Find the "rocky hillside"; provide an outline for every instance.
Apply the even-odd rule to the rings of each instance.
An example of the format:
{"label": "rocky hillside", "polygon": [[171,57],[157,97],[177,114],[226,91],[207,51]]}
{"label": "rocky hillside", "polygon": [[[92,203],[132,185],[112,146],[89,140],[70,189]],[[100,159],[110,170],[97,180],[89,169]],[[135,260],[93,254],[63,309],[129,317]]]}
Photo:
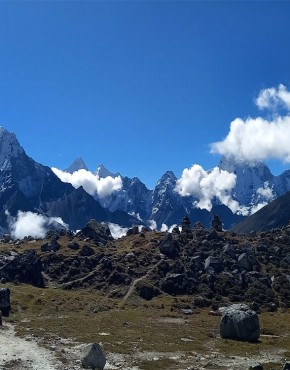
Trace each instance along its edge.
{"label": "rocky hillside", "polygon": [[273,228],[281,228],[289,224],[290,216],[290,192],[287,192],[286,194],[278,198],[267,205],[257,212],[236,225],[231,229],[235,232],[241,234],[247,234],[253,231],[257,231],[259,232],[269,230]]}
{"label": "rocky hillside", "polygon": [[46,239],[37,241],[29,239],[15,242],[10,241],[8,236],[1,242],[0,271],[1,281],[16,281],[42,286],[48,285],[60,287],[66,290],[89,288],[95,289],[108,297],[124,302],[138,296],[145,300],[151,300],[157,296],[191,296],[191,304],[183,308],[188,310],[198,307],[216,307],[227,302],[244,302],[251,303],[258,309],[274,311],[279,307],[284,308],[290,307],[290,227],[246,236],[240,236],[232,232],[222,232],[220,219],[216,217],[212,228],[206,230],[201,224],[196,224],[191,227],[189,219],[184,219],[181,232],[176,227],[172,234],[151,231],[144,229],[139,233],[137,228],[130,229],[127,236],[117,240],[113,240],[107,227],[92,221],[76,235],[70,232],[50,232]]}

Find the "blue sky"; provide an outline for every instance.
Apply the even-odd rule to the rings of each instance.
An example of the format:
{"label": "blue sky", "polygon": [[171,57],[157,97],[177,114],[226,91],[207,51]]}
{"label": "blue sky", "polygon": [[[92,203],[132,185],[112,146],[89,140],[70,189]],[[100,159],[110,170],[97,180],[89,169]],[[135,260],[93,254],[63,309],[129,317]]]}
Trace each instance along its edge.
{"label": "blue sky", "polygon": [[[283,85],[290,89],[290,2],[268,1],[191,1],[104,1],[28,2],[24,1],[0,2],[0,124],[15,133],[28,154],[37,161],[50,166],[65,168],[79,155],[93,171],[101,162],[113,172],[119,172],[130,177],[137,176],[151,188],[166,170],[172,170],[179,176],[184,168],[197,163],[208,169],[217,165],[220,155],[211,153],[209,144],[223,139],[228,135],[230,123],[237,117],[245,118],[268,115],[256,107],[254,101],[261,89]],[[271,170],[277,174],[290,165],[271,160]]]}

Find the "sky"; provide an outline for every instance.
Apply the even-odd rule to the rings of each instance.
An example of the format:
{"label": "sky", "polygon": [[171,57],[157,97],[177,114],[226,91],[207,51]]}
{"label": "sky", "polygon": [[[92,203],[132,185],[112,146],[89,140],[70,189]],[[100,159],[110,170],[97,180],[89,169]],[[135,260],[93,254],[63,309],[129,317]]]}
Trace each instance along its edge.
{"label": "sky", "polygon": [[[264,126],[258,133],[273,132],[279,124],[281,136],[273,134],[268,141],[280,146],[280,137],[288,142],[288,120],[282,120],[289,115],[288,94],[290,87],[290,2],[283,1],[27,1],[0,1],[0,125],[15,133],[28,155],[40,163],[61,169],[67,168],[76,157],[82,157],[89,168],[94,171],[101,162],[111,171],[132,177],[137,176],[151,189],[166,170],[172,170],[179,178],[184,170],[197,163],[207,170],[216,166],[221,156],[235,148],[234,155],[241,152],[245,158],[256,156],[269,162],[272,172],[277,175],[290,166],[288,153],[262,148],[258,154],[252,149],[262,146],[263,138],[248,149],[249,138],[257,138],[257,125]],[[237,141],[237,131],[243,138]]]}

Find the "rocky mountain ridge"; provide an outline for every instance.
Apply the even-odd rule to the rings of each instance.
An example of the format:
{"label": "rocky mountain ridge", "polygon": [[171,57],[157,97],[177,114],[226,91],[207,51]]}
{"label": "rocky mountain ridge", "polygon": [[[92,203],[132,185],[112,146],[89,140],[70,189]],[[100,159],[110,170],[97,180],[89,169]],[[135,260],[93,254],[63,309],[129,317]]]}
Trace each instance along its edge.
{"label": "rocky mountain ridge", "polygon": [[45,215],[49,217],[61,217],[64,222],[72,229],[80,229],[90,218],[96,218],[97,220],[114,222],[124,226],[131,226],[137,222],[135,218],[122,211],[111,212],[104,208],[87,193],[82,188],[74,189],[72,185],[62,182],[52,171],[49,167],[41,165],[28,156],[20,145],[15,135],[0,127],[0,225],[2,233],[6,231],[9,227],[9,221],[7,214],[15,218],[19,210],[26,212],[29,211]]}
{"label": "rocky mountain ridge", "polygon": [[210,220],[214,214],[218,214],[224,221],[224,228],[229,229],[243,220],[245,214],[255,212],[270,202],[286,193],[290,190],[290,171],[286,171],[278,176],[274,176],[266,165],[261,162],[254,163],[240,162],[223,156],[218,165],[220,169],[236,174],[236,184],[232,192],[232,198],[240,204],[240,212],[235,214],[227,207],[223,205],[216,199],[213,200],[213,206],[211,212],[203,209],[196,208],[195,203],[197,199],[192,196],[181,196],[176,190],[177,176],[171,171],[167,171],[158,181],[154,189],[150,190],[139,179],[135,177],[131,179],[122,175],[112,173],[102,165],[99,166],[96,173],[101,177],[112,176],[112,177],[121,176],[123,184],[122,189],[113,193],[106,197],[98,199],[102,206],[112,211],[122,210],[136,216],[149,225],[151,221],[156,222],[157,228],[161,228],[164,223],[169,227],[174,224],[177,224],[182,215],[188,214],[192,220],[199,221],[206,226],[210,226]]}
{"label": "rocky mountain ridge", "polygon": [[48,282],[66,290],[88,288],[95,289],[108,297],[126,301],[132,296],[137,296],[144,300],[151,300],[155,297],[163,295],[192,297],[191,304],[174,309],[192,309],[200,307],[216,307],[233,302],[250,302],[256,310],[274,311],[279,308],[290,308],[290,226],[270,232],[240,236],[234,233],[221,231],[222,222],[216,216],[210,229],[206,229],[197,223],[191,227],[189,219],[185,217],[181,226],[182,230],[175,228],[172,233],[151,231],[144,228],[140,233],[136,227],[130,231],[126,237],[113,241],[108,228],[92,220],[77,236],[70,232],[50,232],[44,240],[35,241],[33,246],[34,252],[31,251],[31,238],[17,242],[1,240],[0,277],[4,281],[13,281],[45,286]]}

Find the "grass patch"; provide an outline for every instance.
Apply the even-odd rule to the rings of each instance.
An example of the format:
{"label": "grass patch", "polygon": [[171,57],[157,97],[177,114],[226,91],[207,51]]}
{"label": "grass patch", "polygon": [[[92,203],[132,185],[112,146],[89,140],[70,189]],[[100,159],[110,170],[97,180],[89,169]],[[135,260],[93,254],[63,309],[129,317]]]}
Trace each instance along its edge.
{"label": "grass patch", "polygon": [[[25,336],[32,333],[37,337],[44,340],[57,337],[70,338],[82,343],[101,342],[105,351],[124,354],[132,356],[137,352],[157,352],[167,354],[155,361],[139,359],[138,366],[142,369],[181,369],[168,353],[174,354],[179,353],[186,354],[199,353],[204,355],[214,353],[227,356],[241,356],[249,358],[253,356],[259,356],[263,353],[281,354],[281,358],[290,358],[290,314],[289,310],[285,312],[265,313],[259,315],[262,335],[258,343],[239,342],[221,339],[219,335],[219,325],[220,317],[208,315],[208,310],[199,310],[190,315],[183,315],[176,309],[172,311],[172,307],[187,302],[188,297],[175,298],[167,296],[156,297],[149,302],[139,299],[134,302],[129,301],[123,308],[120,300],[107,297],[94,290],[65,291],[60,289],[46,288],[42,289],[26,285],[5,284],[11,291],[12,312],[9,320],[15,323],[18,335]],[[280,368],[282,364],[276,364],[272,361],[272,368]],[[265,365],[265,370],[271,369],[270,365]]]}

